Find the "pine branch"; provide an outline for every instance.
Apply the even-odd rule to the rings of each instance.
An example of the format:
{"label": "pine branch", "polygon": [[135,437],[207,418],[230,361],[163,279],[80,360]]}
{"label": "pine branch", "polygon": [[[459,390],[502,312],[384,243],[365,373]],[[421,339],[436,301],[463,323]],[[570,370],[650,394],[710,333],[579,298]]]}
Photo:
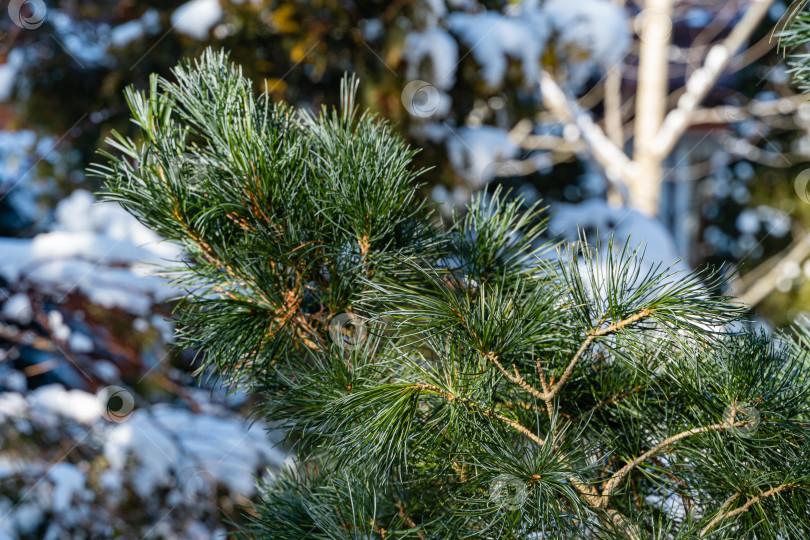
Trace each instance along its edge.
{"label": "pine branch", "polygon": [[514,376],[507,371],[499,360],[497,355],[490,351],[482,356],[494,364],[500,372],[511,382],[538,399],[544,399],[544,394],[536,389],[523,378],[518,371],[516,366],[513,366],[514,372]]}
{"label": "pine branch", "polygon": [[589,332],[585,340],[563,373],[559,380],[554,386],[548,394],[547,397],[553,398],[561,389],[573,372],[574,368],[594,339],[613,333],[627,326],[644,319],[653,313],[648,309],[644,309],[635,315],[610,325],[604,328],[597,328],[602,325],[600,324]]}
{"label": "pine branch", "polygon": [[543,392],[543,399],[549,419],[550,424],[553,423],[554,409],[554,405],[553,400],[550,396],[549,384],[545,376],[540,358],[536,358],[536,366],[538,374]]}
{"label": "pine branch", "polygon": [[[446,227],[439,227],[418,192],[411,151],[383,122],[356,108],[354,80],[344,80],[340,108],[300,113],[252,92],[252,85],[223,54],[207,51],[196,63],[186,62],[174,71],[174,80],[152,77],[148,92],[126,92],[134,120],[144,133],[138,143],[115,134],[105,163],[92,169],[106,180],[107,194],[147,226],[186,250],[170,278],[190,293],[180,304],[179,342],[200,351],[200,373],[213,373],[262,395],[257,413],[284,432],[301,465],[260,485],[261,497],[241,534],[282,539],[354,537],[497,538],[553,537],[662,538],[686,534],[692,529],[661,511],[650,521],[648,497],[670,492],[688,498],[691,512],[734,527],[737,521],[764,538],[776,525],[770,516],[751,524],[725,495],[751,485],[804,485],[810,476],[806,446],[810,430],[810,331],[800,330],[792,345],[747,332],[732,332],[744,310],[730,299],[709,294],[723,283],[717,272],[678,274],[675,269],[643,264],[643,248],[570,246],[552,262],[544,259],[546,218],[540,208],[503,189],[479,196]],[[700,437],[747,424],[738,422],[696,427],[668,437],[642,453],[650,434],[717,415],[729,403],[757,409],[756,437]],[[605,136],[544,74],[545,98],[592,143]],[[805,491],[796,489],[778,525],[801,537],[807,528],[798,509]],[[633,167],[617,147],[605,147],[602,164]],[[659,474],[632,474],[648,459]],[[630,477],[633,493],[619,496],[621,485]],[[776,496],[775,487],[744,508]],[[193,172],[177,156],[192,156]],[[620,402],[606,414],[593,413]],[[637,457],[616,463],[616,455]]]}

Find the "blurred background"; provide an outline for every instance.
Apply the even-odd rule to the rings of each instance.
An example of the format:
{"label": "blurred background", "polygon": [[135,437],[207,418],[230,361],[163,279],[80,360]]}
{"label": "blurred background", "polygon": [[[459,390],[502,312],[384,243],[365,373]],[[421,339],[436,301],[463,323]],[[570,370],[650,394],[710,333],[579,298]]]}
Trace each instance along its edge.
{"label": "blurred background", "polygon": [[181,57],[194,57],[209,45],[226,49],[260,90],[304,109],[336,104],[343,73],[359,75],[361,105],[387,119],[419,152],[424,195],[439,203],[439,212],[448,218],[476,192],[503,185],[530,204],[542,198],[552,215],[550,238],[576,240],[579,227],[590,242],[647,243],[648,260],[686,269],[714,265],[735,278],[724,291],[752,305],[752,321],[772,331],[799,322],[810,308],[810,192],[810,103],[791,83],[788,65],[774,37],[789,6],[780,1],[562,0],[261,1],[251,0],[132,1],[11,0],[0,11],[0,538],[221,538],[254,495],[253,478],[289,460],[272,427],[250,422],[251,398],[218,385],[214,377],[193,378],[193,352],[172,349],[172,298],[182,293],[155,277],[155,267],[180,254],[112,203],[94,204],[99,181],[84,173],[111,131],[135,135],[121,91],[126,87],[146,88],[150,72],[167,76]]}

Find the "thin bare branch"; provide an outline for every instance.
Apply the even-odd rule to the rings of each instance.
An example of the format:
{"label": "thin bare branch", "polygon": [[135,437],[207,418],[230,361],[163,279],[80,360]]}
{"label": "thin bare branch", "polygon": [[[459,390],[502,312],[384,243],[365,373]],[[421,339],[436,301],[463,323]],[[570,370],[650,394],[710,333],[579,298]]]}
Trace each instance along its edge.
{"label": "thin bare branch", "polygon": [[795,95],[775,99],[759,101],[754,100],[745,106],[724,105],[715,107],[695,109],[690,120],[691,125],[704,124],[721,124],[731,122],[737,122],[751,117],[764,118],[794,114],[798,109],[807,105],[806,97],[802,95]]}
{"label": "thin bare branch", "polygon": [[730,60],[757,27],[770,8],[774,0],[754,0],[743,17],[724,41],[712,47],[707,54],[702,66],[689,77],[686,84],[686,91],[678,101],[678,106],[667,114],[663,124],[652,144],[652,150],[661,158],[669,154],[685,130],[690,124],[692,115],[727,66]]}
{"label": "thin bare branch", "polygon": [[541,359],[537,358],[536,361],[536,365],[544,396],[544,400],[550,423],[553,424],[553,415],[554,407],[553,400],[550,396],[549,386],[543,371]]}
{"label": "thin bare branch", "polygon": [[770,270],[750,284],[744,284],[743,290],[737,295],[740,302],[749,306],[754,307],[767,297],[776,287],[778,282],[784,274],[784,269],[789,265],[800,264],[810,257],[810,233],[799,239],[787,252],[776,256],[776,262],[772,259],[763,264],[770,266]]}
{"label": "thin bare branch", "polygon": [[621,88],[622,76],[620,63],[609,68],[605,81],[604,113],[605,123],[605,130],[610,140],[620,149],[624,144],[624,138],[621,105]]}
{"label": "thin bare branch", "polygon": [[544,394],[533,387],[521,376],[516,367],[513,366],[515,372],[514,376],[508,372],[501,363],[498,358],[492,351],[484,355],[484,357],[495,365],[498,370],[510,381],[523,389],[530,394],[539,399],[543,399]]}
{"label": "thin bare branch", "polygon": [[649,309],[645,309],[640,312],[628,318],[610,325],[604,328],[594,328],[588,335],[578,351],[572,359],[561,377],[551,390],[550,397],[554,397],[557,394],[573,372],[574,368],[578,362],[595,338],[615,332],[631,324],[648,317],[651,313]]}

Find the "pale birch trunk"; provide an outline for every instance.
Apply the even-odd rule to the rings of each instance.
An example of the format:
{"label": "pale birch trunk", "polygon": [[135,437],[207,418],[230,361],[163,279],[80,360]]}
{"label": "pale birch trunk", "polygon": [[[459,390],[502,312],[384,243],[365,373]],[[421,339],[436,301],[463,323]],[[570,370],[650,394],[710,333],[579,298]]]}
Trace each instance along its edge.
{"label": "pale birch trunk", "polygon": [[629,192],[631,205],[647,215],[654,216],[658,215],[661,186],[663,175],[663,156],[656,152],[653,143],[660,130],[666,111],[666,101],[668,89],[668,54],[672,25],[672,0],[646,0],[644,10],[640,15],[638,26],[641,36],[636,107],[633,159],[638,166],[637,176],[629,180]]}

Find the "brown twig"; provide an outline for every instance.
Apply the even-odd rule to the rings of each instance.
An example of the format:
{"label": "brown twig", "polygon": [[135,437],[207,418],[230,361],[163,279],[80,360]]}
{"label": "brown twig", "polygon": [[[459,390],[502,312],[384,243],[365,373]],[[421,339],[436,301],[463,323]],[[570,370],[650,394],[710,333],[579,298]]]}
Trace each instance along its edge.
{"label": "brown twig", "polygon": [[624,479],[628,473],[641,463],[669,447],[673,444],[683,439],[695,435],[715,431],[719,431],[745,425],[749,421],[739,421],[741,422],[730,423],[726,422],[690,429],[672,436],[666,439],[652,448],[631,461],[613,475],[604,485],[602,492],[604,498],[601,503],[605,507],[609,501],[609,497]]}
{"label": "brown twig", "polygon": [[514,375],[510,374],[504,367],[499,360],[497,355],[492,352],[483,355],[486,359],[493,363],[500,372],[510,381],[523,389],[530,394],[539,399],[543,399],[544,394],[533,387],[521,376],[516,367],[513,366],[515,373]]}
{"label": "brown twig", "polygon": [[488,417],[496,419],[500,421],[526,436],[539,445],[541,446],[545,443],[541,438],[519,423],[495,412],[495,411],[482,409],[474,402],[468,399],[445,391],[438,387],[428,384],[418,383],[413,386],[419,389],[439,395],[450,402],[459,402],[476,412]]}
{"label": "brown twig", "polygon": [[[601,323],[587,334],[586,338],[560,378],[550,391],[550,397],[553,398],[560,390],[572,374],[576,365],[595,338],[610,334],[647,317],[652,313],[649,309],[645,309],[640,312],[626,319],[619,321],[604,328],[598,328]],[[547,396],[540,396],[544,398]]]}
{"label": "brown twig", "polygon": [[[412,529],[418,528],[416,524],[411,517],[406,514],[404,505],[401,501],[397,502],[398,515],[402,519],[404,524],[408,527]],[[420,539],[424,539],[424,532],[420,530],[416,531]]]}
{"label": "brown twig", "polygon": [[554,424],[553,423],[553,399],[549,395],[549,386],[544,374],[541,361],[539,358],[536,361],[536,365],[542,388],[544,396],[544,400],[550,423]]}
{"label": "brown twig", "polygon": [[759,494],[751,498],[742,506],[734,510],[729,511],[728,509],[733,502],[739,498],[740,494],[738,493],[731,497],[723,506],[720,511],[700,532],[701,537],[705,536],[709,531],[722,521],[748,511],[750,507],[764,499],[774,496],[786,489],[796,487],[796,484],[790,483],[786,483],[770,489]]}

